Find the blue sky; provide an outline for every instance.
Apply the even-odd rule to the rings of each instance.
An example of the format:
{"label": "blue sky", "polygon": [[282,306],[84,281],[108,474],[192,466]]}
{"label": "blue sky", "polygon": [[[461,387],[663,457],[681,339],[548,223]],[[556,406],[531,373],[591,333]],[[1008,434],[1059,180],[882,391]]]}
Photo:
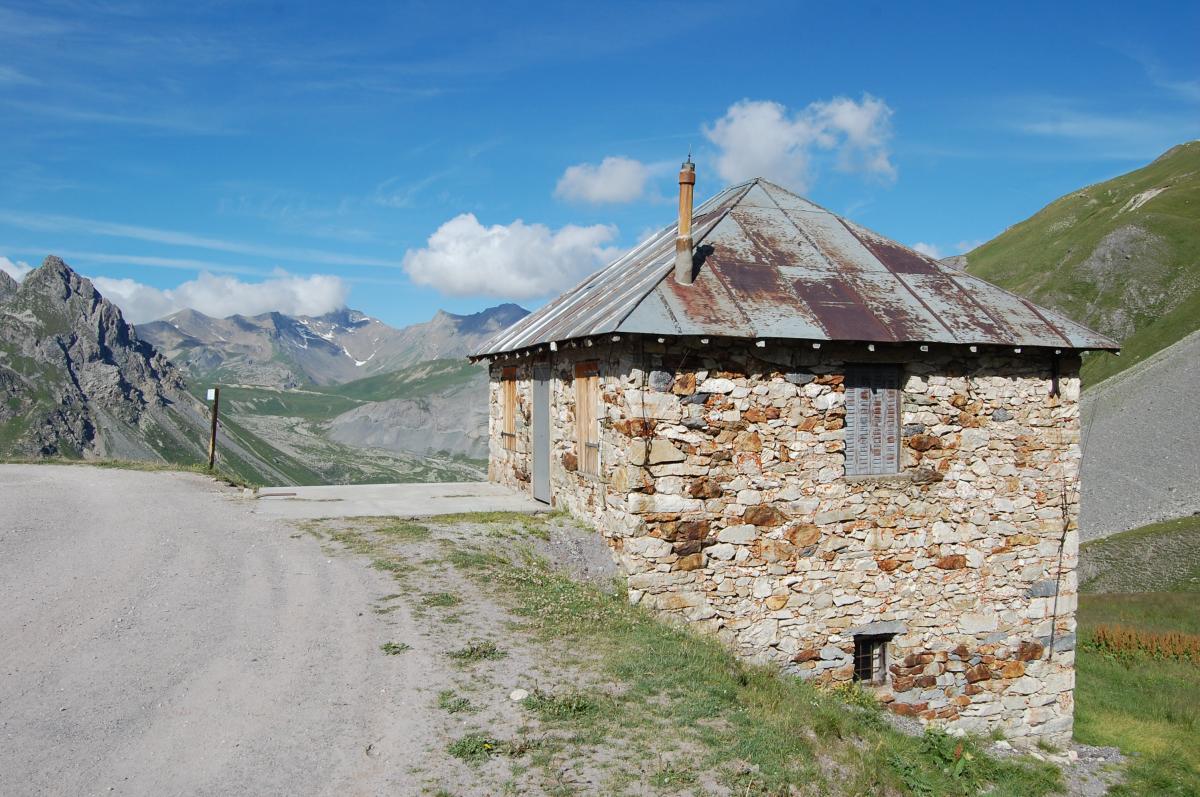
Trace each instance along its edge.
{"label": "blue sky", "polygon": [[533,307],[672,218],[677,164],[693,149],[701,199],[731,181],[761,174],[890,237],[944,256],[986,240],[1067,191],[1139,167],[1172,145],[1200,136],[1200,5],[1192,3],[922,4],[872,3],[503,4],[61,3],[0,3],[0,267],[17,274],[54,252],[91,277],[138,322],[188,303],[206,312],[318,312],[346,303],[396,325],[425,320],[438,308],[467,313],[507,299]]}

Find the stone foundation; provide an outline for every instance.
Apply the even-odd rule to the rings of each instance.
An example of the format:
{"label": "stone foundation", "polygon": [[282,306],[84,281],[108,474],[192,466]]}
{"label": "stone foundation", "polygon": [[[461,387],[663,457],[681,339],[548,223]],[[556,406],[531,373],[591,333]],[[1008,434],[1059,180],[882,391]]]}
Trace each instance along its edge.
{"label": "stone foundation", "polygon": [[[490,479],[528,490],[531,469],[529,432],[532,364],[552,365],[550,478],[554,503],[595,524],[628,572],[630,599],[715,634],[742,655],[823,683],[852,679],[855,635],[886,637],[887,674],[874,690],[893,712],[981,734],[998,728],[1013,741],[1069,741],[1072,728],[1075,630],[1079,443],[1077,356],[1043,351],[968,351],[960,347],[880,346],[872,353],[863,345],[770,344],[764,349],[743,342],[649,341],[560,350],[551,360],[526,357],[492,365]],[[844,472],[844,374],[846,363],[902,364],[902,472],[893,476],[847,477]],[[573,367],[582,360],[598,360],[602,384],[600,477],[579,474],[575,445]],[[511,451],[502,445],[501,367],[516,364],[518,383],[517,437]]]}

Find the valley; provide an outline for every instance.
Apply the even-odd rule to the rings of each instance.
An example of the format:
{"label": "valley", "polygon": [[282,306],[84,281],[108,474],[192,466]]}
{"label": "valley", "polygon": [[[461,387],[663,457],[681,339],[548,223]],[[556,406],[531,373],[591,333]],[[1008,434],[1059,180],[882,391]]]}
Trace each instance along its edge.
{"label": "valley", "polygon": [[473,347],[527,311],[508,304],[463,317],[439,311],[431,321],[398,330],[350,309],[317,317],[292,318],[279,313],[214,319],[189,309],[134,329],[115,306],[60,259],[51,257],[19,283],[0,271],[0,458],[16,461],[52,458],[150,461],[190,466],[206,461],[210,414],[203,397],[209,387],[222,386],[216,468],[235,481],[252,484],[303,485],[478,480],[486,475],[486,373],[464,357]]}

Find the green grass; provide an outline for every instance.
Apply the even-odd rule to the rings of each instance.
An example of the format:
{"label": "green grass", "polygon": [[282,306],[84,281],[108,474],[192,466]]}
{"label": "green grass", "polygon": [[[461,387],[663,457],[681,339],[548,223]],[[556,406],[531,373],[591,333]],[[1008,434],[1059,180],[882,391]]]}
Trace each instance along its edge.
{"label": "green grass", "polygon": [[1081,547],[1081,592],[1162,592],[1169,591],[1200,592],[1200,516],[1192,516],[1153,524],[1085,543]]}
{"label": "green grass", "polygon": [[1130,757],[1126,784],[1111,793],[1121,795],[1200,795],[1200,666],[1146,657],[1120,659],[1088,647],[1087,641],[1092,630],[1099,624],[1125,624],[1150,630],[1200,632],[1200,593],[1177,592],[1137,594],[1081,594],[1078,617],[1081,642],[1077,650],[1075,737],[1088,744],[1117,746]]}
{"label": "green grass", "polygon": [[355,401],[379,401],[400,398],[418,398],[467,384],[481,373],[481,368],[463,359],[442,359],[426,361],[386,373],[374,375],[340,385],[315,389],[320,392]]}
{"label": "green grass", "polygon": [[[1131,318],[1135,332],[1122,342],[1124,352],[1119,358],[1100,353],[1087,355],[1082,372],[1085,385],[1093,384],[1131,366],[1200,327],[1200,236],[1196,233],[1200,202],[1200,142],[1191,142],[1174,149],[1141,169],[1066,195],[967,255],[969,272],[1063,312],[1077,321],[1096,326],[1119,310]],[[1083,264],[1106,235],[1129,224],[1153,234],[1160,242],[1150,256],[1100,275]],[[1133,197],[1152,188],[1168,188],[1136,210],[1122,210]]]}
{"label": "green grass", "polygon": [[469,763],[479,763],[499,754],[505,754],[505,743],[495,738],[482,733],[470,733],[451,743],[447,748],[449,753],[453,756]]}
{"label": "green grass", "polygon": [[421,604],[427,607],[451,607],[456,606],[462,603],[462,599],[453,594],[445,592],[438,592],[425,595],[422,599]]}
{"label": "green grass", "polygon": [[463,663],[474,663],[482,661],[499,659],[504,657],[508,654],[497,646],[495,642],[488,640],[471,641],[467,646],[446,653],[449,657]]}
{"label": "green grass", "polygon": [[223,387],[221,393],[222,400],[233,412],[249,415],[268,415],[296,417],[312,421],[326,420],[360,406],[364,401],[313,390],[289,390],[266,387]]}
{"label": "green grass", "polygon": [[444,690],[439,692],[437,705],[441,709],[451,714],[466,713],[471,713],[478,711],[478,707],[474,706],[469,699],[458,694],[452,690]]}
{"label": "green grass", "polygon": [[553,694],[536,689],[531,695],[522,701],[523,707],[536,714],[544,720],[569,720],[574,721],[595,716],[601,712],[603,706],[612,702],[608,695],[594,695],[587,692],[571,690],[560,694]]}
{"label": "green grass", "polygon": [[1101,624],[1113,625],[1118,624],[1161,633],[1175,631],[1191,634],[1200,634],[1200,592],[1151,592],[1147,593],[1112,593],[1088,594],[1081,596],[1077,617],[1080,629],[1093,628]]}
{"label": "green grass", "polygon": [[[716,771],[738,795],[779,795],[797,793],[886,793],[1027,795],[1051,793],[1061,782],[1055,767],[1025,759],[996,760],[983,754],[975,740],[960,740],[935,733],[917,739],[894,731],[877,710],[850,709],[840,699],[770,668],[750,665],[738,660],[717,641],[662,622],[624,599],[576,582],[533,557],[517,563],[492,559],[471,558],[467,572],[510,604],[536,639],[573,657],[581,650],[604,677],[622,685],[619,694],[572,690],[533,694],[524,705],[544,718],[576,728],[589,743],[598,743],[607,735],[627,739],[640,748],[669,743],[697,747],[694,763],[702,769]],[[668,768],[659,771],[665,781],[689,776]]]}
{"label": "green grass", "polygon": [[428,527],[411,521],[404,521],[386,520],[376,527],[376,532],[392,539],[405,542],[418,542],[430,538],[430,531]]}
{"label": "green grass", "polygon": [[402,642],[398,643],[394,642],[388,642],[383,644],[382,644],[380,648],[382,652],[388,655],[399,655],[412,649],[410,644]]}

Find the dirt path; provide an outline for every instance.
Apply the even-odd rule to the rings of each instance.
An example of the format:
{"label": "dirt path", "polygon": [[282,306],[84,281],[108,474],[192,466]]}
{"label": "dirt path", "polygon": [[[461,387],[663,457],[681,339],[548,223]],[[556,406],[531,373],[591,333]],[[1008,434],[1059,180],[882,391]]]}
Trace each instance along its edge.
{"label": "dirt path", "polygon": [[427,677],[446,666],[435,651],[415,649],[404,656],[383,656],[379,645],[396,637],[419,637],[419,630],[407,614],[375,615],[369,606],[396,588],[391,578],[351,557],[330,555],[312,538],[279,521],[261,519],[236,494],[197,476],[53,466],[0,466],[0,731],[0,794],[416,794],[409,770],[420,764],[432,733]]}

